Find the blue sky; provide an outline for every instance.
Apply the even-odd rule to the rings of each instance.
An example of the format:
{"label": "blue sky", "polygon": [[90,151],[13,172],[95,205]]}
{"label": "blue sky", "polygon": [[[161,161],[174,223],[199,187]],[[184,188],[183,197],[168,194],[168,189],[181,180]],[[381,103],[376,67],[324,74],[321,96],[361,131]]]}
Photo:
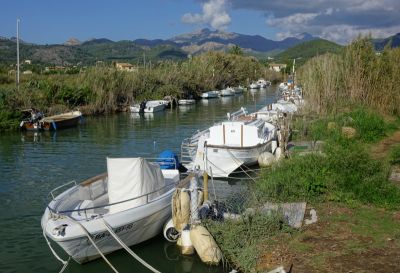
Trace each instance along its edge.
{"label": "blue sky", "polygon": [[21,18],[21,38],[26,41],[43,44],[62,43],[71,37],[84,41],[93,38],[108,38],[114,40],[145,38],[151,39],[160,38],[165,39],[177,35],[193,31],[205,27],[246,34],[258,34],[271,39],[281,39],[304,32],[341,43],[347,43],[360,34],[371,34],[375,37],[385,37],[400,32],[400,0],[394,0],[145,0],[141,1],[115,0],[66,0],[62,1],[54,0],[8,0],[3,2],[0,11],[0,36],[10,37],[15,36],[16,28],[16,17]]}
{"label": "blue sky", "polygon": [[[4,1],[0,13],[0,36],[10,37],[16,35],[16,17],[21,18],[20,29],[21,38],[26,41],[43,44],[62,43],[72,36],[82,41],[94,38],[107,38],[114,40],[145,38],[151,39],[160,38],[164,39],[205,27],[211,27],[207,24],[187,24],[181,21],[181,17],[188,12],[201,12],[201,3],[188,0],[150,0],[140,1],[70,0],[66,1],[46,0],[36,1],[22,0]],[[235,18],[226,30],[249,34],[257,34],[274,37],[274,33],[270,32],[260,11],[232,11],[231,17]]]}

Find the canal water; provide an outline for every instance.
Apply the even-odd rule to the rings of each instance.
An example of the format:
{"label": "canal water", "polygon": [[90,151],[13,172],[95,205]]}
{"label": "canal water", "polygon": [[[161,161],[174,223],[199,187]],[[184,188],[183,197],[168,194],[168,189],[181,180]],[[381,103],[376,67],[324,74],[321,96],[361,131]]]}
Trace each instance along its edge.
{"label": "canal water", "polygon": [[[158,113],[142,115],[123,113],[107,116],[87,117],[79,127],[53,132],[34,133],[30,132],[19,132],[1,133],[0,139],[0,272],[4,273],[19,272],[30,272],[53,273],[60,271],[61,265],[52,255],[42,235],[40,220],[48,200],[46,195],[54,188],[71,180],[80,181],[106,171],[106,157],[156,157],[162,150],[169,149],[179,153],[181,140],[190,136],[197,130],[203,129],[225,118],[227,112],[235,111],[244,106],[251,112],[275,100],[277,89],[273,86],[264,90],[246,91],[243,95],[207,100],[202,100],[191,106],[181,106]],[[163,273],[194,272],[226,272],[227,268],[204,265],[196,255],[187,257],[180,255],[179,250],[174,244],[168,243],[161,235],[132,248],[135,252],[154,267]],[[121,272],[150,272],[124,251],[118,251],[109,255],[111,263]],[[102,259],[82,265],[71,262],[65,272],[112,272]],[[223,180],[226,189],[235,184]]]}

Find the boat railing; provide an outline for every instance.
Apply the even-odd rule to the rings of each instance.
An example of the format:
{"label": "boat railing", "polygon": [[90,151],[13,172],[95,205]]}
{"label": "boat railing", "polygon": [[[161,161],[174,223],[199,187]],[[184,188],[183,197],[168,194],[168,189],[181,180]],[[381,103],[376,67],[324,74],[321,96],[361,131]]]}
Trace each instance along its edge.
{"label": "boat railing", "polygon": [[247,112],[246,108],[242,107],[240,109],[236,111],[231,113],[227,113],[228,120],[232,121],[237,120],[240,116],[247,115],[248,112]]}
{"label": "boat railing", "polygon": [[172,182],[159,189],[139,196],[116,202],[109,204],[100,205],[82,208],[66,210],[57,210],[53,208],[48,205],[47,207],[51,213],[58,215],[62,215],[71,214],[74,212],[84,212],[85,218],[85,220],[91,219],[88,216],[88,211],[91,210],[108,208],[112,206],[141,199],[146,198],[144,203],[137,206],[138,207],[151,203],[156,201],[158,196],[151,198],[149,198],[153,195],[161,193],[161,195],[169,190],[173,189],[177,184]]}
{"label": "boat railing", "polygon": [[74,184],[74,186],[77,186],[77,182],[75,180],[71,180],[73,181],[70,181],[57,187],[50,191],[49,196],[50,194],[53,200],[55,199],[54,194],[57,191],[63,188],[72,184]]}

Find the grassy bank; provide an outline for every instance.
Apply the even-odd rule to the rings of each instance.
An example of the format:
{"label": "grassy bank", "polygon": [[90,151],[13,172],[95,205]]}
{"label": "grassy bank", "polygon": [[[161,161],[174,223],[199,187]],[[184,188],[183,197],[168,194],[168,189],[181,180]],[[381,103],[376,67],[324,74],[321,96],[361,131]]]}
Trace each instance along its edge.
{"label": "grassy bank", "polygon": [[[381,237],[393,238],[397,240],[389,257],[400,253],[400,240],[398,229],[394,225],[400,222],[390,216],[399,214],[400,200],[400,187],[388,180],[393,167],[399,164],[400,154],[398,145],[389,146],[380,159],[376,159],[371,149],[381,141],[393,135],[399,128],[399,121],[394,119],[386,120],[377,112],[360,106],[354,111],[325,117],[305,123],[302,117],[295,124],[295,129],[300,129],[294,138],[311,141],[322,140],[324,144],[321,151],[303,154],[294,152],[290,158],[278,162],[269,169],[265,169],[256,183],[251,186],[253,199],[248,206],[255,208],[267,202],[307,202],[309,207],[316,207],[321,223],[297,231],[287,227],[281,218],[258,214],[235,221],[230,221],[208,225],[211,231],[226,257],[233,267],[244,272],[264,271],[280,265],[290,266],[292,262],[297,272],[336,272],[325,269],[318,268],[329,253],[316,251],[310,246],[320,241],[344,241],[340,238],[334,237],[343,234],[343,228],[347,228],[345,236],[350,236],[355,223],[360,223],[360,227],[354,227],[360,235],[347,243],[358,246],[355,257],[365,250],[378,252],[385,249],[387,242]],[[315,262],[302,258],[301,262],[309,271],[301,271],[292,256],[301,257],[312,255]],[[353,248],[344,245],[337,247],[335,257],[345,256]],[[351,139],[342,134],[342,126],[355,128],[356,133]],[[344,220],[340,218],[342,209],[348,211],[347,226],[336,230]],[[376,242],[371,249],[366,247],[365,238],[371,234],[378,234],[370,240]],[[301,241],[312,233],[316,236],[311,243]],[[376,223],[381,216],[387,218],[387,223]],[[351,215],[356,215],[358,220],[350,219]],[[332,212],[325,208],[332,208]]]}
{"label": "grassy bank", "polygon": [[393,171],[399,170],[400,142],[399,120],[400,91],[398,83],[400,73],[400,49],[386,49],[380,54],[375,53],[368,39],[360,39],[345,48],[342,52],[315,57],[299,69],[298,79],[302,85],[306,104],[302,117],[295,119],[293,139],[315,142],[322,141],[322,150],[311,153],[292,153],[290,157],[277,163],[270,168],[262,171],[259,179],[252,187],[251,207],[259,206],[267,202],[307,202],[309,207],[316,207],[319,217],[318,223],[297,231],[287,228],[280,219],[259,215],[237,221],[211,225],[210,229],[232,266],[244,272],[264,272],[282,264],[288,269],[292,263],[295,272],[373,272],[400,271],[399,265],[392,260],[400,255],[399,219],[400,195],[400,183],[393,180]]}
{"label": "grassy bank", "polygon": [[7,126],[0,127],[0,129],[13,128],[15,113],[17,109],[33,107],[41,109],[47,114],[52,114],[69,109],[79,108],[86,114],[94,114],[115,112],[135,101],[139,101],[143,99],[160,99],[165,96],[170,95],[178,98],[195,97],[199,95],[204,91],[223,88],[227,86],[247,85],[251,80],[263,77],[273,80],[281,75],[270,71],[256,59],[239,55],[216,52],[210,52],[182,62],[164,61],[145,68],[139,68],[138,72],[131,73],[118,71],[112,67],[91,67],[80,73],[76,74],[24,75],[19,90],[16,90],[14,80],[11,76],[2,76],[0,84],[0,117],[7,118],[0,121],[0,125],[6,122]]}

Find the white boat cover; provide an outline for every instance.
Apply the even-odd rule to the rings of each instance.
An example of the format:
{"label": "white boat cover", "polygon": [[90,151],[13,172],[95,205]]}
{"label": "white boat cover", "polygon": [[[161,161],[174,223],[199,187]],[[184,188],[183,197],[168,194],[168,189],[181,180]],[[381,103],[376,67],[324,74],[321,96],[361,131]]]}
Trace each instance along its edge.
{"label": "white boat cover", "polygon": [[[108,184],[108,188],[109,202],[110,204],[130,199],[148,194],[158,190],[164,188],[165,184],[164,178],[159,166],[149,162],[143,158],[107,158]],[[145,195],[144,197],[110,206],[109,213],[112,214],[145,204],[147,203],[147,198]],[[149,196],[149,200],[153,199],[162,194],[164,191],[159,191]]]}

